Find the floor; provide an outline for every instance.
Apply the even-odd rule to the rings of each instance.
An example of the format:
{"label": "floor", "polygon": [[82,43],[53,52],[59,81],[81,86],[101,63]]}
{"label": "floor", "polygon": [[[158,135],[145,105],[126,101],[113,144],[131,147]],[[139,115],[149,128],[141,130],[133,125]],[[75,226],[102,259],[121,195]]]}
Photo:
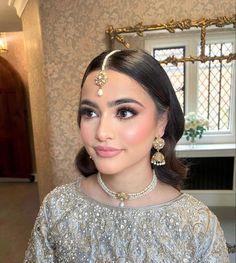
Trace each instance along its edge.
{"label": "floor", "polygon": [[[0,263],[23,263],[24,253],[27,246],[28,241],[39,207],[39,200],[38,196],[37,183],[0,183],[0,255]],[[211,207],[211,210],[215,212],[219,219],[223,228],[227,242],[236,244],[235,235],[236,231],[235,226],[236,218],[235,209],[228,207]],[[230,254],[230,263],[236,263],[236,254]]]}
{"label": "floor", "polygon": [[23,263],[24,254],[28,241],[39,207],[39,203],[38,192],[36,183],[0,183],[0,251],[0,263]]}

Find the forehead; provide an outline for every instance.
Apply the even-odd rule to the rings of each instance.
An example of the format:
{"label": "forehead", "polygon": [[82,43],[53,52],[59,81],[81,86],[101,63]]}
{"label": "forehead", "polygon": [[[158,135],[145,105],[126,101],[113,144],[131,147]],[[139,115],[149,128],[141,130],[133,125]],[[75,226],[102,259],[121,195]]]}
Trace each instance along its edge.
{"label": "forehead", "polygon": [[116,71],[110,70],[106,70],[105,72],[108,78],[107,83],[102,87],[103,91],[103,94],[100,98],[97,93],[99,87],[95,83],[95,79],[99,71],[95,71],[90,73],[87,77],[84,83],[82,90],[81,97],[83,98],[87,97],[96,99],[102,99],[109,98],[111,99],[123,97],[127,97],[138,98],[142,100],[152,101],[152,98],[150,96],[138,82],[129,76],[125,74]]}

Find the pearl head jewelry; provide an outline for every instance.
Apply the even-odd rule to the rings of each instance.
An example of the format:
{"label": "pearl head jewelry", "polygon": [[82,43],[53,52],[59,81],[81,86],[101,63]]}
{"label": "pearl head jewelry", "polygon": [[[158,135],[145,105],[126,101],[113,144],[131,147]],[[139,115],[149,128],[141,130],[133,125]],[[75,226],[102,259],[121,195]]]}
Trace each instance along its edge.
{"label": "pearl head jewelry", "polygon": [[105,71],[106,64],[109,57],[115,53],[121,51],[119,50],[114,50],[112,51],[106,55],[103,61],[102,67],[101,71],[97,74],[95,79],[95,83],[99,88],[97,92],[98,96],[102,96],[103,95],[103,91],[102,87],[107,83],[108,79],[108,77]]}

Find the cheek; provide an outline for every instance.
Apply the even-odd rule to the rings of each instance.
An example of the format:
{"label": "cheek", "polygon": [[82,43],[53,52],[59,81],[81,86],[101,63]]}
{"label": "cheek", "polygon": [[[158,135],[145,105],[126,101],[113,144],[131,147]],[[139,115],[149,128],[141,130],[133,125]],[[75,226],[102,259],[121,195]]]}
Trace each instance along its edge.
{"label": "cheek", "polygon": [[146,141],[147,140],[153,140],[155,136],[155,128],[154,124],[149,122],[144,122],[144,124],[140,125],[130,125],[129,128],[126,129],[121,131],[121,133],[120,133],[123,139],[127,142],[133,144],[135,144]]}
{"label": "cheek", "polygon": [[93,137],[93,132],[92,132],[93,130],[90,125],[87,125],[82,122],[80,124],[80,134],[81,138],[84,143],[85,144],[91,141],[92,135]]}

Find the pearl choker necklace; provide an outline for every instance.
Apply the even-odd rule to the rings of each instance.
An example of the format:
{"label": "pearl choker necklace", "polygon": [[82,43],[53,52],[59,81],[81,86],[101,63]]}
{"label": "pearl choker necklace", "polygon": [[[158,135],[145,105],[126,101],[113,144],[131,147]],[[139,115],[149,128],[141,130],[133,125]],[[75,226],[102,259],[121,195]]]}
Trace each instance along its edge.
{"label": "pearl choker necklace", "polygon": [[124,202],[128,200],[131,200],[140,198],[148,194],[149,193],[156,187],[157,183],[157,178],[153,169],[153,177],[151,183],[143,190],[139,192],[130,194],[123,192],[115,192],[111,190],[106,186],[101,177],[100,173],[97,174],[97,180],[102,189],[111,197],[119,200],[120,202],[119,206],[122,207],[124,207]]}

